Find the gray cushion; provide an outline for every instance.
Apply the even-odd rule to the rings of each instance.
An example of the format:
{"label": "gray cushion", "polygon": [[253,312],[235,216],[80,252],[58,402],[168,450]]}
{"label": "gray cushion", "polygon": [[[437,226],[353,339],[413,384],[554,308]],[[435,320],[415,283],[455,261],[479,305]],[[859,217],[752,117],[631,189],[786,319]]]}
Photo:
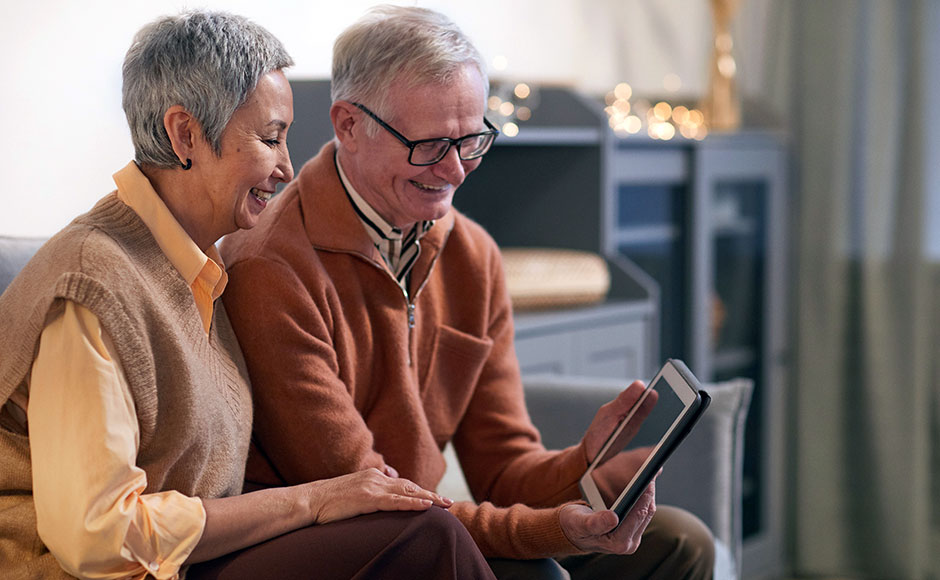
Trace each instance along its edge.
{"label": "gray cushion", "polygon": [[0,236],[0,293],[3,292],[16,275],[45,241],[45,238],[33,238]]}

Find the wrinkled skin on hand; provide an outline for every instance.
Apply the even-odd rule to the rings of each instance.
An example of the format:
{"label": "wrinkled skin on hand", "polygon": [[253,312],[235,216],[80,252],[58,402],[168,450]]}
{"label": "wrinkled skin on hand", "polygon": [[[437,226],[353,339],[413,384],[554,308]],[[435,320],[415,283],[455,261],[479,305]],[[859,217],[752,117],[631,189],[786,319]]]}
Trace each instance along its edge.
{"label": "wrinkled skin on hand", "polygon": [[561,527],[569,540],[582,551],[618,554],[632,554],[639,548],[643,532],[649,524],[656,510],[654,481],[647,488],[619,526],[617,515],[609,510],[595,512],[588,506],[580,504],[567,505],[562,510],[560,516]]}
{"label": "wrinkled skin on hand", "polygon": [[311,483],[310,509],[315,515],[315,523],[322,524],[379,511],[419,511],[429,509],[433,504],[447,509],[453,502],[408,480],[389,476],[377,469],[373,468],[329,479]]}

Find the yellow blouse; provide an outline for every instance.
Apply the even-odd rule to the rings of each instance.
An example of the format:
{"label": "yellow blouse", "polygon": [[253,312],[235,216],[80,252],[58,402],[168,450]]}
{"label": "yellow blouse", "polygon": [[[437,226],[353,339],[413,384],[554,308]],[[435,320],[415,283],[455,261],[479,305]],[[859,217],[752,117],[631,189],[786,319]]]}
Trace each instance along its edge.
{"label": "yellow blouse", "polygon": [[[149,574],[161,580],[177,578],[180,567],[202,537],[206,516],[202,501],[172,491],[145,495],[146,474],[135,466],[139,435],[134,403],[114,347],[93,313],[77,303],[67,302],[49,316],[31,372],[27,411],[32,462],[34,491],[39,535],[68,573],[85,578],[142,578]],[[208,334],[214,300],[220,296],[228,280],[216,248],[203,253],[180,225],[133,161],[114,175],[119,198],[140,216],[167,257],[189,285]]]}

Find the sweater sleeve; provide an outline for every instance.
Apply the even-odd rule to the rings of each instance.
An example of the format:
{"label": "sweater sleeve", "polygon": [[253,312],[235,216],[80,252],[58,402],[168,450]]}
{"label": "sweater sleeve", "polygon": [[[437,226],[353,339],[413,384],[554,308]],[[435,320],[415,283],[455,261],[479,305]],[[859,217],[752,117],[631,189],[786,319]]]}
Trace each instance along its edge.
{"label": "sweater sleeve", "polygon": [[583,553],[574,546],[563,533],[559,521],[561,507],[538,509],[519,504],[504,508],[497,507],[488,502],[477,504],[470,502],[457,502],[449,509],[466,527],[484,556],[489,557],[520,559],[551,558]]}
{"label": "sweater sleeve", "polygon": [[66,302],[64,311],[44,328],[31,375],[28,411],[35,503],[39,535],[66,571],[79,577],[114,578],[149,575],[161,579],[176,578],[181,566],[201,538],[206,516],[201,501],[172,491],[144,495],[147,475],[135,465],[138,437],[135,408],[120,365],[113,353],[113,346],[92,312],[72,302]]}

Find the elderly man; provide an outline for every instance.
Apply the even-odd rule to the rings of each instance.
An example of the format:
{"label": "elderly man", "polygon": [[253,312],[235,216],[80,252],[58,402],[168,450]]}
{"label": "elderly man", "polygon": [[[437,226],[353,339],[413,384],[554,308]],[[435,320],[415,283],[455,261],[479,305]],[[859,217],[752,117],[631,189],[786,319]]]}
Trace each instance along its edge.
{"label": "elderly man", "polygon": [[617,421],[636,399],[642,386],[636,383],[600,411],[580,444],[561,451],[546,451],[527,415],[513,341],[512,315],[497,247],[483,229],[451,207],[456,190],[489,149],[498,132],[484,117],[488,81],[480,54],[456,26],[438,13],[418,8],[379,7],[342,33],[335,43],[330,114],[335,134],[261,217],[256,229],[230,236],[222,246],[231,280],[224,299],[247,360],[255,397],[255,437],[247,472],[250,486],[288,485],[375,467],[435,490],[446,468],[441,449],[452,440],[477,503],[456,503],[450,510],[464,523],[499,577],[705,578],[711,575],[713,555],[710,533],[696,518],[678,509],[656,508],[652,485],[618,528],[613,512],[593,512],[579,500],[577,481]]}

